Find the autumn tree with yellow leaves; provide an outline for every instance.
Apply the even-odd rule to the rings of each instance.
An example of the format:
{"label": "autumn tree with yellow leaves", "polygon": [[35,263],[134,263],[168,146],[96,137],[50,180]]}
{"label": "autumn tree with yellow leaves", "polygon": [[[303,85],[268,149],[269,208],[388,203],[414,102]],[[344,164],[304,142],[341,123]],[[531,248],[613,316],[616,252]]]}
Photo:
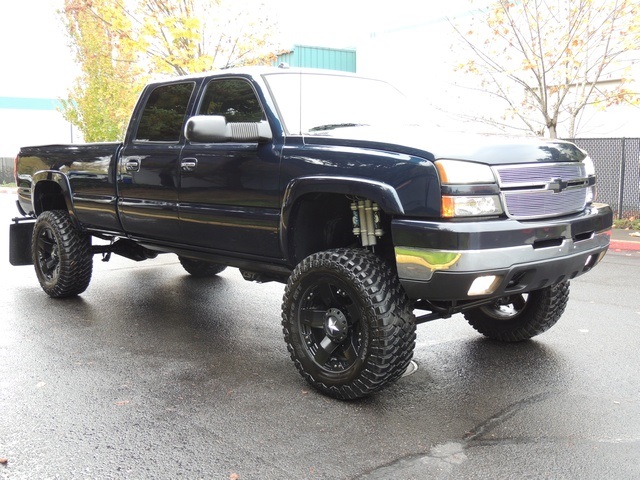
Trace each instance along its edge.
{"label": "autumn tree with yellow leaves", "polygon": [[137,80],[143,71],[136,65],[137,57],[133,42],[126,35],[122,35],[118,32],[131,30],[131,19],[104,1],[67,0],[65,4],[64,17],[66,26],[77,60],[81,67],[81,74],[75,81],[66,99],[62,100],[62,112],[65,119],[76,125],[83,134],[85,140],[90,142],[114,140],[120,137],[125,127],[139,87]]}
{"label": "autumn tree with yellow leaves", "polygon": [[556,139],[561,124],[568,137],[574,138],[580,118],[586,107],[593,106],[603,109],[615,104],[630,103],[640,107],[637,86],[632,86],[630,72],[640,58],[640,5],[634,0],[497,0],[475,12],[470,28],[454,25],[468,52],[468,60],[458,65],[458,71],[480,76],[482,80],[482,90],[503,102],[507,110],[502,119],[488,119],[495,125],[513,124],[512,119],[520,120],[523,129],[537,135],[545,135]]}
{"label": "autumn tree with yellow leaves", "polygon": [[276,46],[272,42],[275,26],[270,20],[264,4],[261,0],[236,1],[232,0],[66,0],[61,15],[70,39],[71,46],[82,72],[62,104],[62,112],[66,119],[78,127],[87,141],[107,141],[119,139],[124,131],[132,109],[142,88],[151,76],[163,75],[184,75],[237,66],[271,63]]}

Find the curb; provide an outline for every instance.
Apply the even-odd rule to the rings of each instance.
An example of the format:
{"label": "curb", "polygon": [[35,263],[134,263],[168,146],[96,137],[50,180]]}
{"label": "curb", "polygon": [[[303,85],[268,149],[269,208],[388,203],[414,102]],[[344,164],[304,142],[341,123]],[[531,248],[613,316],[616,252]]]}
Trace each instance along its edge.
{"label": "curb", "polygon": [[609,251],[640,251],[640,242],[628,241],[614,240],[610,240]]}

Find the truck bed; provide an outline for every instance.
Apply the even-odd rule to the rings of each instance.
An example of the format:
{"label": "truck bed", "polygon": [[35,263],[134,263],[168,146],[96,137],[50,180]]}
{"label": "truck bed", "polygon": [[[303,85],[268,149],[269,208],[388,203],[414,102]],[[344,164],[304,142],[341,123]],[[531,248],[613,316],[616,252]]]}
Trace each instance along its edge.
{"label": "truck bed", "polygon": [[52,180],[46,183],[53,189],[59,188],[71,192],[71,199],[77,219],[87,227],[98,230],[113,231],[120,231],[121,227],[116,212],[116,174],[117,156],[123,144],[111,142],[77,145],[54,145],[27,147],[21,149],[19,154],[20,170],[17,180],[19,204],[25,213],[32,215],[39,213],[39,205],[33,205],[31,187],[40,179],[45,178]]}

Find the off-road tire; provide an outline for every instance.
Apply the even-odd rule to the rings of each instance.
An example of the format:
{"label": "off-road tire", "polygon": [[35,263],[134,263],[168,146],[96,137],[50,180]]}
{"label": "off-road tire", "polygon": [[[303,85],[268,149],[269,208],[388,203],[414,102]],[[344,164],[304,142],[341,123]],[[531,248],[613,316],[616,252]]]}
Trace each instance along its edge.
{"label": "off-road tire", "polygon": [[184,257],[180,256],[179,259],[181,264],[186,271],[191,275],[198,278],[203,278],[212,277],[217,275],[226,269],[226,266],[218,264]]}
{"label": "off-road tire", "polygon": [[522,294],[514,295],[500,299],[489,305],[483,306],[463,313],[466,319],[472,327],[485,336],[493,339],[508,342],[517,342],[529,339],[546,331],[556,323],[564,312],[569,296],[569,282],[567,281],[538,290],[529,293],[526,297]]}
{"label": "off-road tire", "polygon": [[340,399],[355,399],[376,392],[401,377],[409,365],[415,345],[416,327],[411,305],[392,268],[369,251],[353,249],[336,249],[313,254],[303,260],[293,271],[286,286],[282,306],[282,321],[284,337],[291,357],[298,370],[308,383],[325,394]]}
{"label": "off-road tire", "polygon": [[38,216],[34,227],[32,239],[32,251],[33,261],[37,277],[42,288],[50,297],[59,298],[76,296],[86,290],[91,280],[93,266],[90,236],[79,230],[74,224],[68,212],[61,210],[53,210],[44,212]]}

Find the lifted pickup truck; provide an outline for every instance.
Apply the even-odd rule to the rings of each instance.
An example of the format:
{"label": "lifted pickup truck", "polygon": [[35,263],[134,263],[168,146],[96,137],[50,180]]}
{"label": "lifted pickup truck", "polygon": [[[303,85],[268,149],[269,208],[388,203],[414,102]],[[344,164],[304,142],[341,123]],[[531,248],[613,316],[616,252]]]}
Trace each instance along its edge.
{"label": "lifted pickup truck", "polygon": [[[282,327],[290,355],[300,373],[313,387],[336,398],[349,399],[370,394],[401,377],[411,363],[417,323],[461,313],[480,334],[510,343],[528,339],[554,326],[567,305],[570,280],[592,269],[608,249],[612,212],[607,205],[595,204],[595,178],[592,160],[572,143],[557,140],[448,137],[419,126],[404,97],[388,83],[336,72],[262,68],[225,71],[150,84],[145,88],[134,111],[123,143],[30,147],[21,149],[15,163],[19,216],[11,226],[10,258],[13,265],[33,263],[41,286],[52,298],[79,295],[90,285],[93,254],[118,254],[139,261],[167,252],[177,254],[187,273],[201,277],[215,276],[228,266],[239,268],[245,280],[286,282],[282,308]],[[104,240],[92,246],[92,236]]]}

